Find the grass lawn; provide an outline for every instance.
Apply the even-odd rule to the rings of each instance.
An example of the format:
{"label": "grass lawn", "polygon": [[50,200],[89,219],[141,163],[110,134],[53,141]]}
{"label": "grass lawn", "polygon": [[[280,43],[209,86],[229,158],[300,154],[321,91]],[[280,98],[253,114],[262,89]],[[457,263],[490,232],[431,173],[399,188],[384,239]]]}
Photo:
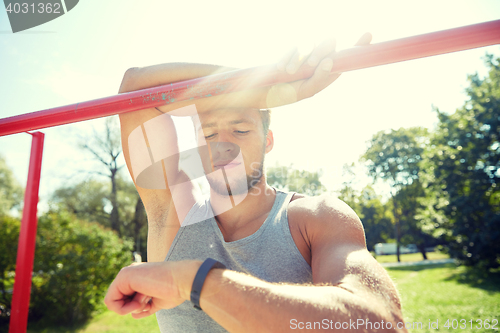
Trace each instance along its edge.
{"label": "grass lawn", "polygon": [[[493,319],[500,320],[500,273],[485,278],[454,264],[447,264],[443,265],[429,265],[386,268],[395,282],[402,298],[404,319],[408,325],[420,322],[422,328],[409,329],[409,332],[421,333],[428,332],[495,332],[500,329],[500,324],[496,325],[497,330],[480,328],[478,319],[484,320],[489,319],[490,325]],[[28,332],[35,333],[57,333],[68,332],[72,333],[109,332],[123,333],[134,332],[159,332],[155,316],[137,320],[127,316],[122,317],[106,310],[92,319],[85,327],[74,329],[51,328],[42,330],[29,329]],[[429,329],[429,321],[438,323],[438,329]],[[460,329],[460,319],[466,319],[466,329]],[[447,319],[450,319],[450,328],[444,327]],[[473,319],[471,330],[469,320]],[[457,319],[455,323],[451,321]],[[455,325],[455,330],[451,325]]]}
{"label": "grass lawn", "polygon": [[[414,253],[410,254],[401,254],[400,257],[401,261],[404,262],[422,261],[423,257],[421,253]],[[397,258],[396,255],[378,255],[380,256],[376,256],[377,261],[381,263],[397,262]],[[449,255],[439,252],[428,252],[427,255],[428,260],[447,259],[449,258]]]}
{"label": "grass lawn", "polygon": [[[496,329],[484,329],[484,320],[489,319],[490,325],[495,320],[500,321],[500,272],[487,278],[481,277],[473,271],[467,270],[463,267],[458,267],[454,264],[431,266],[415,266],[392,268],[388,268],[388,272],[395,282],[402,298],[404,318],[407,324],[422,322],[422,329],[415,324],[413,329],[409,329],[410,332],[492,332],[500,330],[500,323],[496,325]],[[438,329],[429,329],[429,319],[431,323],[437,321]],[[449,318],[450,329],[443,327]],[[483,321],[482,329],[481,327],[478,319]],[[461,328],[461,324],[466,326]]]}
{"label": "grass lawn", "polygon": [[96,333],[105,333],[103,332],[116,333],[133,332],[142,333],[158,333],[160,332],[155,315],[145,318],[136,320],[129,315],[125,316],[121,316],[109,311],[105,311],[105,312],[97,316],[83,329],[75,332]]}
{"label": "grass lawn", "polygon": [[42,329],[31,328],[29,323],[27,333],[105,333],[103,332],[112,333],[126,333],[130,332],[139,333],[158,333],[160,332],[155,315],[145,318],[137,320],[132,318],[130,315],[124,316],[120,316],[108,310],[104,310],[103,312],[97,315],[83,327],[69,329],[54,327]]}

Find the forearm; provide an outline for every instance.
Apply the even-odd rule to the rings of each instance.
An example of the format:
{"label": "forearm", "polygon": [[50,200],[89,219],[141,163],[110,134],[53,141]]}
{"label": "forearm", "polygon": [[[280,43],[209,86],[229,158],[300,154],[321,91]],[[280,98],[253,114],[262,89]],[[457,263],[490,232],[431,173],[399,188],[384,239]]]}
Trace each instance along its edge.
{"label": "forearm", "polygon": [[196,78],[211,75],[218,73],[234,70],[235,68],[204,64],[178,63],[167,63],[165,64],[161,64],[139,68],[137,67],[129,69],[125,74],[120,89],[120,93],[128,92],[157,86]]}
{"label": "forearm", "polygon": [[[235,68],[204,64],[178,63],[168,63],[139,68],[131,68],[127,70],[122,81],[119,92],[121,93],[139,90],[167,84],[182,81],[203,77],[234,70]],[[247,91],[197,99],[195,103],[198,112],[204,112],[218,106],[231,107],[243,107],[247,106],[254,107],[259,107],[263,106],[263,100],[262,95],[265,89],[258,89],[255,91]],[[193,104],[192,100],[171,103],[158,107],[162,112],[168,112]]]}
{"label": "forearm", "polygon": [[[398,320],[394,319],[393,314],[376,298],[367,294],[362,297],[337,286],[327,286],[272,284],[247,275],[228,270],[214,269],[208,275],[201,294],[200,305],[205,312],[230,332],[288,332],[295,329],[306,328],[307,323],[311,323],[312,331],[321,331],[335,328],[335,323],[350,323],[345,332],[363,332],[367,321],[385,328],[389,326],[396,328]],[[189,299],[190,286],[187,282],[181,292],[184,298]],[[371,324],[367,325],[368,332]],[[389,329],[381,331],[394,331]],[[390,325],[385,324],[389,321]]]}
{"label": "forearm", "polygon": [[[164,243],[165,237],[171,233],[172,225],[178,228],[178,220],[167,219],[168,215],[175,212],[169,204],[172,194],[170,188],[167,184],[175,183],[179,170],[178,157],[179,153],[177,133],[172,118],[168,115],[163,115],[155,109],[146,109],[120,115],[121,140],[124,157],[130,175],[144,204],[148,222],[148,261],[162,261],[168,250]],[[151,147],[153,143],[161,144],[161,155],[171,157],[162,161],[159,167],[164,170],[161,174],[144,170],[144,166],[151,167],[153,163],[150,159]],[[144,124],[157,117],[156,125],[162,129],[161,131],[148,129]],[[145,178],[149,179],[149,185],[156,184],[158,188],[148,188],[143,186]],[[137,177],[142,173],[142,182]],[[150,179],[154,177],[159,179]],[[159,160],[158,156],[155,160]]]}
{"label": "forearm", "polygon": [[[296,92],[291,93],[294,97],[290,98],[290,91],[295,89],[284,89],[283,85],[278,85],[273,88],[269,87],[256,88],[206,97],[194,100],[188,100],[166,104],[157,108],[162,112],[166,113],[195,103],[196,107],[198,113],[203,113],[210,110],[223,107],[227,108],[231,107],[236,108],[245,107],[261,109],[283,105],[296,102]],[[234,70],[235,68],[203,64],[179,63],[169,63],[139,68],[130,68],[125,74],[119,91],[120,93],[149,88],[161,85],[203,77]],[[172,115],[182,115],[174,112]]]}
{"label": "forearm", "polygon": [[[166,255],[165,238],[175,233],[174,229],[179,227],[179,222],[192,204],[191,200],[183,200],[188,207],[173,207],[171,200],[173,194],[170,186],[179,183],[184,183],[191,180],[179,168],[179,152],[177,135],[174,123],[170,114],[162,114],[186,106],[181,103],[175,103],[156,108],[150,108],[128,113],[120,114],[122,144],[125,160],[133,180],[137,181],[138,174],[134,174],[134,163],[138,165],[144,164],[142,160],[137,164],[137,160],[146,158],[143,153],[144,146],[141,135],[135,135],[139,137],[130,141],[130,136],[133,131],[142,130],[145,144],[149,150],[153,143],[161,142],[161,155],[170,157],[164,160],[164,174],[167,179],[159,179],[153,183],[161,185],[168,183],[167,189],[152,189],[142,188],[140,183],[135,184],[145,206],[148,218],[148,257],[155,261],[162,261]],[[150,66],[142,68],[131,68],[125,74],[119,92],[133,91],[212,74],[232,69],[211,65],[175,63]],[[156,130],[150,130],[145,124],[152,120],[156,122]],[[190,193],[185,194],[177,193],[178,196],[187,198]],[[197,102],[195,106],[189,109],[194,110],[201,104]],[[187,101],[189,105],[194,103],[191,101]]]}

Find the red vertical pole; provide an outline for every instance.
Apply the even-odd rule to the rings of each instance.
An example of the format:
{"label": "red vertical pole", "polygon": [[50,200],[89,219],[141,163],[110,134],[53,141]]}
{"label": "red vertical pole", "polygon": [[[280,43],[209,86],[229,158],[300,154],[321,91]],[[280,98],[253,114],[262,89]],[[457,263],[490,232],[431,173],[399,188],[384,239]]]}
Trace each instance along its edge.
{"label": "red vertical pole", "polygon": [[29,168],[27,184],[25,192],[23,214],[21,223],[17,255],[15,278],[12,302],[9,333],[21,333],[26,332],[28,312],[30,297],[35,246],[37,226],[37,209],[40,178],[43,152],[44,134],[39,131],[34,133],[30,133],[33,137],[32,142]]}

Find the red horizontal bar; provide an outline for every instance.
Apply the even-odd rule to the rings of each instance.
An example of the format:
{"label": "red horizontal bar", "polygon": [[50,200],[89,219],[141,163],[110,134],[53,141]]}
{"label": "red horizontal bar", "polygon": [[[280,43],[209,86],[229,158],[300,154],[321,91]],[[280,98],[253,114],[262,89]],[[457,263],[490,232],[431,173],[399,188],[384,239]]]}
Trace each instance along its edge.
{"label": "red horizontal bar", "polygon": [[[271,65],[228,72],[146,89],[89,101],[0,119],[0,136],[55,126],[102,117],[163,105],[186,100],[191,100],[252,88],[262,87],[284,82],[290,82],[311,77],[313,73],[313,68],[307,68],[293,75],[278,72],[275,65]],[[453,52],[491,45],[500,44],[500,20],[488,22],[394,40],[365,46],[356,47],[340,51],[335,56],[332,72],[343,72]]]}

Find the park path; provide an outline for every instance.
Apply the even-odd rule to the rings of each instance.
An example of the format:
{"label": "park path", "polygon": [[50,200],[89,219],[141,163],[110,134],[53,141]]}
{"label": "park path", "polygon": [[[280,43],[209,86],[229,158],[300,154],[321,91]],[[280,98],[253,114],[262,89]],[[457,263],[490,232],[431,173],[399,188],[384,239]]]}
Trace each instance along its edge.
{"label": "park path", "polygon": [[455,262],[454,259],[449,258],[447,259],[428,260],[416,261],[395,262],[387,263],[382,263],[380,264],[384,267],[397,267],[408,266],[429,265],[435,265],[440,264],[451,263]]}

